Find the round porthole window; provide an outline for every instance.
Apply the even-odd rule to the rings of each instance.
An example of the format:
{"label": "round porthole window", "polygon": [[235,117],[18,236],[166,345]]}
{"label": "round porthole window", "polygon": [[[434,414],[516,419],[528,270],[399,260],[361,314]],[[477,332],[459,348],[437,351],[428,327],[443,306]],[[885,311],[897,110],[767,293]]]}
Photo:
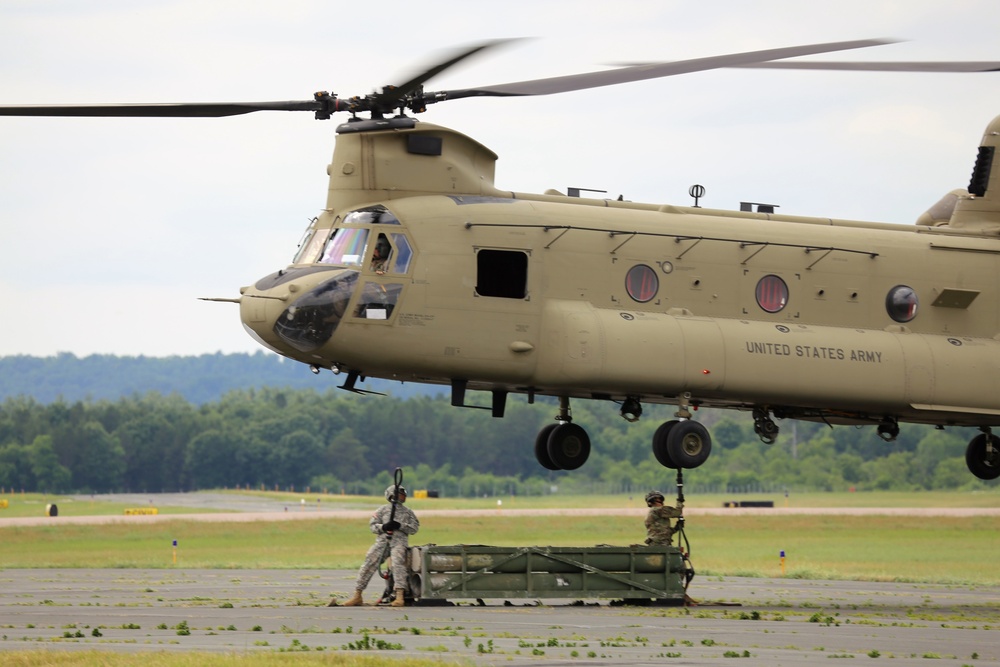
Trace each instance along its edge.
{"label": "round porthole window", "polygon": [[655,297],[658,290],[658,278],[654,270],[650,266],[640,264],[633,267],[628,271],[626,278],[626,289],[629,296],[634,300],[641,303],[647,302],[651,300]]}
{"label": "round porthole window", "polygon": [[886,310],[890,317],[895,321],[901,323],[909,322],[915,318],[918,310],[918,298],[914,290],[908,286],[904,285],[897,285],[890,290],[886,298]]}
{"label": "round porthole window", "polygon": [[769,313],[776,313],[780,311],[787,305],[788,299],[788,288],[784,280],[775,275],[767,275],[759,280],[756,289],[756,300],[759,306],[765,311]]}

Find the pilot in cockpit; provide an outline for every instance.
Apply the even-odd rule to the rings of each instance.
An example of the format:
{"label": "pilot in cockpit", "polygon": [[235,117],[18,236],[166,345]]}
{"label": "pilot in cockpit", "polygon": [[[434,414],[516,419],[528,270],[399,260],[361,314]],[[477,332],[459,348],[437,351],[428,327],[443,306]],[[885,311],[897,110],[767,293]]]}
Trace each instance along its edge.
{"label": "pilot in cockpit", "polygon": [[380,275],[384,275],[388,268],[388,262],[391,251],[391,246],[385,234],[379,233],[373,253],[371,263],[371,270]]}

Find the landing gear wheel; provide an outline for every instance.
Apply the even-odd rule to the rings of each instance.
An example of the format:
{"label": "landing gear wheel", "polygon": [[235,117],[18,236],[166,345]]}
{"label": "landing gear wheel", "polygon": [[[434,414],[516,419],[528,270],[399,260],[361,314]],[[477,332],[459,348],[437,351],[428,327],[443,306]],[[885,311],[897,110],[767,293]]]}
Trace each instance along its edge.
{"label": "landing gear wheel", "polygon": [[535,455],[537,460],[540,465],[549,470],[560,470],[560,467],[554,463],[548,453],[548,441],[550,436],[554,429],[561,424],[556,423],[551,423],[542,428],[536,437],[535,446]]}
{"label": "landing gear wheel", "polygon": [[711,451],[711,438],[706,428],[698,422],[690,420],[681,420],[670,429],[666,440],[668,457],[675,463],[677,468],[697,468],[706,461]]}
{"label": "landing gear wheel", "polygon": [[660,425],[654,433],[652,440],[652,448],[654,456],[659,463],[666,468],[677,469],[677,464],[671,459],[667,445],[668,436],[673,427],[680,422],[677,420],[671,420]]}
{"label": "landing gear wheel", "polygon": [[[1000,437],[992,434],[980,434],[973,438],[968,444],[966,452],[966,460],[969,470],[977,477],[984,480],[993,480],[1000,477]],[[987,451],[987,442],[992,443],[992,451]]]}
{"label": "landing gear wheel", "polygon": [[574,470],[585,464],[590,452],[590,438],[582,427],[572,423],[560,423],[552,430],[548,438],[547,449],[548,456],[555,465],[564,470]]}

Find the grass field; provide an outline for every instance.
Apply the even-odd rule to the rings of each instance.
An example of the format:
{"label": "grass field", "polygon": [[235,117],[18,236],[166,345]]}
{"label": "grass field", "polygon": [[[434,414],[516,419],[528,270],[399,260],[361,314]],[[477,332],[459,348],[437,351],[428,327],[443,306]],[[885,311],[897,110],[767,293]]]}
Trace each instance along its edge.
{"label": "grass field", "polygon": [[[932,518],[913,516],[714,516],[689,517],[687,528],[694,564],[700,576],[785,576],[812,579],[844,579],[1000,585],[1000,573],[993,567],[1000,517]],[[180,519],[154,523],[98,525],[53,524],[34,527],[1,527],[4,568],[64,567],[75,568],[267,568],[352,569],[358,567],[372,539],[363,520],[326,518],[238,523],[205,523]],[[475,544],[576,546],[592,544],[636,544],[645,538],[641,518],[613,516],[515,516],[499,510],[485,517],[427,517],[411,544]],[[818,494],[788,498],[791,506],[876,506],[997,507],[1000,494]],[[559,497],[505,499],[503,508],[638,506],[633,498]],[[496,499],[458,500],[413,500],[413,509],[497,508]],[[98,502],[62,502],[59,516],[82,513],[121,514],[122,507],[105,507]],[[1,517],[36,514],[44,499],[25,496],[23,504],[13,497]],[[379,504],[376,498],[329,497],[323,504],[367,509]],[[688,503],[719,507],[722,497]],[[784,573],[780,568],[779,552],[786,552]],[[172,544],[178,542],[176,565]],[[775,505],[784,506],[783,496]]]}

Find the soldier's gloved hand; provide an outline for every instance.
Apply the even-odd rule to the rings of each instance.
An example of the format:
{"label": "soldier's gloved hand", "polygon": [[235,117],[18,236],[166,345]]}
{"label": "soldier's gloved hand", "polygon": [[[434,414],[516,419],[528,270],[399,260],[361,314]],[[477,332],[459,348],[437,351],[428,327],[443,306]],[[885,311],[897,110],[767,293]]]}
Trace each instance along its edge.
{"label": "soldier's gloved hand", "polygon": [[683,529],[685,524],[685,518],[683,517],[679,517],[678,519],[677,517],[675,529],[678,530]]}
{"label": "soldier's gloved hand", "polygon": [[383,524],[382,527],[383,532],[392,532],[400,528],[400,523],[394,520]]}

